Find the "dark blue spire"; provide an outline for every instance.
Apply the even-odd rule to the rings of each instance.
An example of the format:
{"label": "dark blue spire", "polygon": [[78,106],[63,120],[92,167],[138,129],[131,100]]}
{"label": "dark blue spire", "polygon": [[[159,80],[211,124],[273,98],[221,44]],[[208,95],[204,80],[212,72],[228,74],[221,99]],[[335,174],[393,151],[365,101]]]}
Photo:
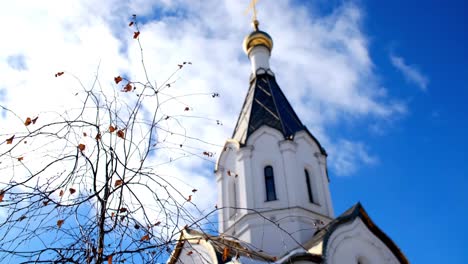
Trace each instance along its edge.
{"label": "dark blue spire", "polygon": [[245,100],[233,134],[233,138],[243,144],[245,144],[250,135],[262,126],[265,125],[275,129],[281,132],[285,139],[292,139],[297,131],[305,131],[309,133],[312,137],[318,144],[324,154],[325,152],[316,139],[310,134],[307,129],[302,123],[278,85],[272,72],[262,69],[258,69],[255,77],[251,80],[251,84]]}

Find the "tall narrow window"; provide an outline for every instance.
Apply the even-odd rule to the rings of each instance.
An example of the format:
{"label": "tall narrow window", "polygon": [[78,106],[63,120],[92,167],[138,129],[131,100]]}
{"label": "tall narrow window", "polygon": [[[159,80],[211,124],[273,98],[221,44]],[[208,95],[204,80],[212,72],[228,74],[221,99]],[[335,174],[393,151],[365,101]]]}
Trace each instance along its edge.
{"label": "tall narrow window", "polygon": [[267,201],[270,201],[277,200],[275,188],[274,177],[273,169],[272,166],[267,166],[264,168],[264,172],[266,191]]}
{"label": "tall narrow window", "polygon": [[312,186],[309,173],[307,169],[304,169],[304,173],[305,173],[307,189],[308,193],[309,201],[312,203],[314,203],[312,188]]}

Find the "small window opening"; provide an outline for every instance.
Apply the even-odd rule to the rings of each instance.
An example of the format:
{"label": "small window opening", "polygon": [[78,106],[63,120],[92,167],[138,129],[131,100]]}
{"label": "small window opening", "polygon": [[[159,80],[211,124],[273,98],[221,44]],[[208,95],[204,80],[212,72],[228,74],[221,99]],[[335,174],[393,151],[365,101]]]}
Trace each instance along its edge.
{"label": "small window opening", "polygon": [[312,203],[314,203],[313,193],[312,190],[312,186],[309,173],[307,169],[304,169],[304,171],[306,179],[306,184],[308,193],[309,201]]}
{"label": "small window opening", "polygon": [[264,168],[264,172],[266,191],[266,195],[267,201],[270,201],[277,200],[275,188],[274,177],[273,169],[272,166],[267,166]]}

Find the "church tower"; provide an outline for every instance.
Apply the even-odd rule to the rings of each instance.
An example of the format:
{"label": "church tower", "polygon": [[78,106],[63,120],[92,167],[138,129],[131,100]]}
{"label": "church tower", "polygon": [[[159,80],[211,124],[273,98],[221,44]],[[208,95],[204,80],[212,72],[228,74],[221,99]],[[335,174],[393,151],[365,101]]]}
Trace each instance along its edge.
{"label": "church tower", "polygon": [[330,194],[326,160],[327,154],[318,141],[302,123],[276,81],[275,75],[269,65],[269,60],[273,47],[273,40],[267,33],[258,29],[258,20],[254,20],[254,32],[244,38],[243,48],[250,60],[252,68],[249,88],[231,139],[227,140],[217,163],[215,171],[218,191],[218,206],[223,208],[219,211],[219,233],[224,236],[231,237],[247,242],[263,252],[276,256],[280,256],[305,243],[313,236],[319,226],[329,223],[334,217]]}

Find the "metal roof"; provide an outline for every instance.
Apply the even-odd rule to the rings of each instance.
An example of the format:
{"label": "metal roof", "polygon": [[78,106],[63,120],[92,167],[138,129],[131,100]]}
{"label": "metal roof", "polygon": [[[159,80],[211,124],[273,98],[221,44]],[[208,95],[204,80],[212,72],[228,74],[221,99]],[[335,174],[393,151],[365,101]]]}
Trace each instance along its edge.
{"label": "metal roof", "polygon": [[246,144],[249,136],[263,125],[276,129],[282,133],[285,139],[292,139],[297,131],[306,131],[316,141],[322,153],[326,155],[325,151],[321,146],[317,139],[312,135],[302,123],[284,94],[277,83],[274,74],[269,70],[259,69],[250,82],[250,86],[234,131],[232,138],[236,140],[242,145]]}

